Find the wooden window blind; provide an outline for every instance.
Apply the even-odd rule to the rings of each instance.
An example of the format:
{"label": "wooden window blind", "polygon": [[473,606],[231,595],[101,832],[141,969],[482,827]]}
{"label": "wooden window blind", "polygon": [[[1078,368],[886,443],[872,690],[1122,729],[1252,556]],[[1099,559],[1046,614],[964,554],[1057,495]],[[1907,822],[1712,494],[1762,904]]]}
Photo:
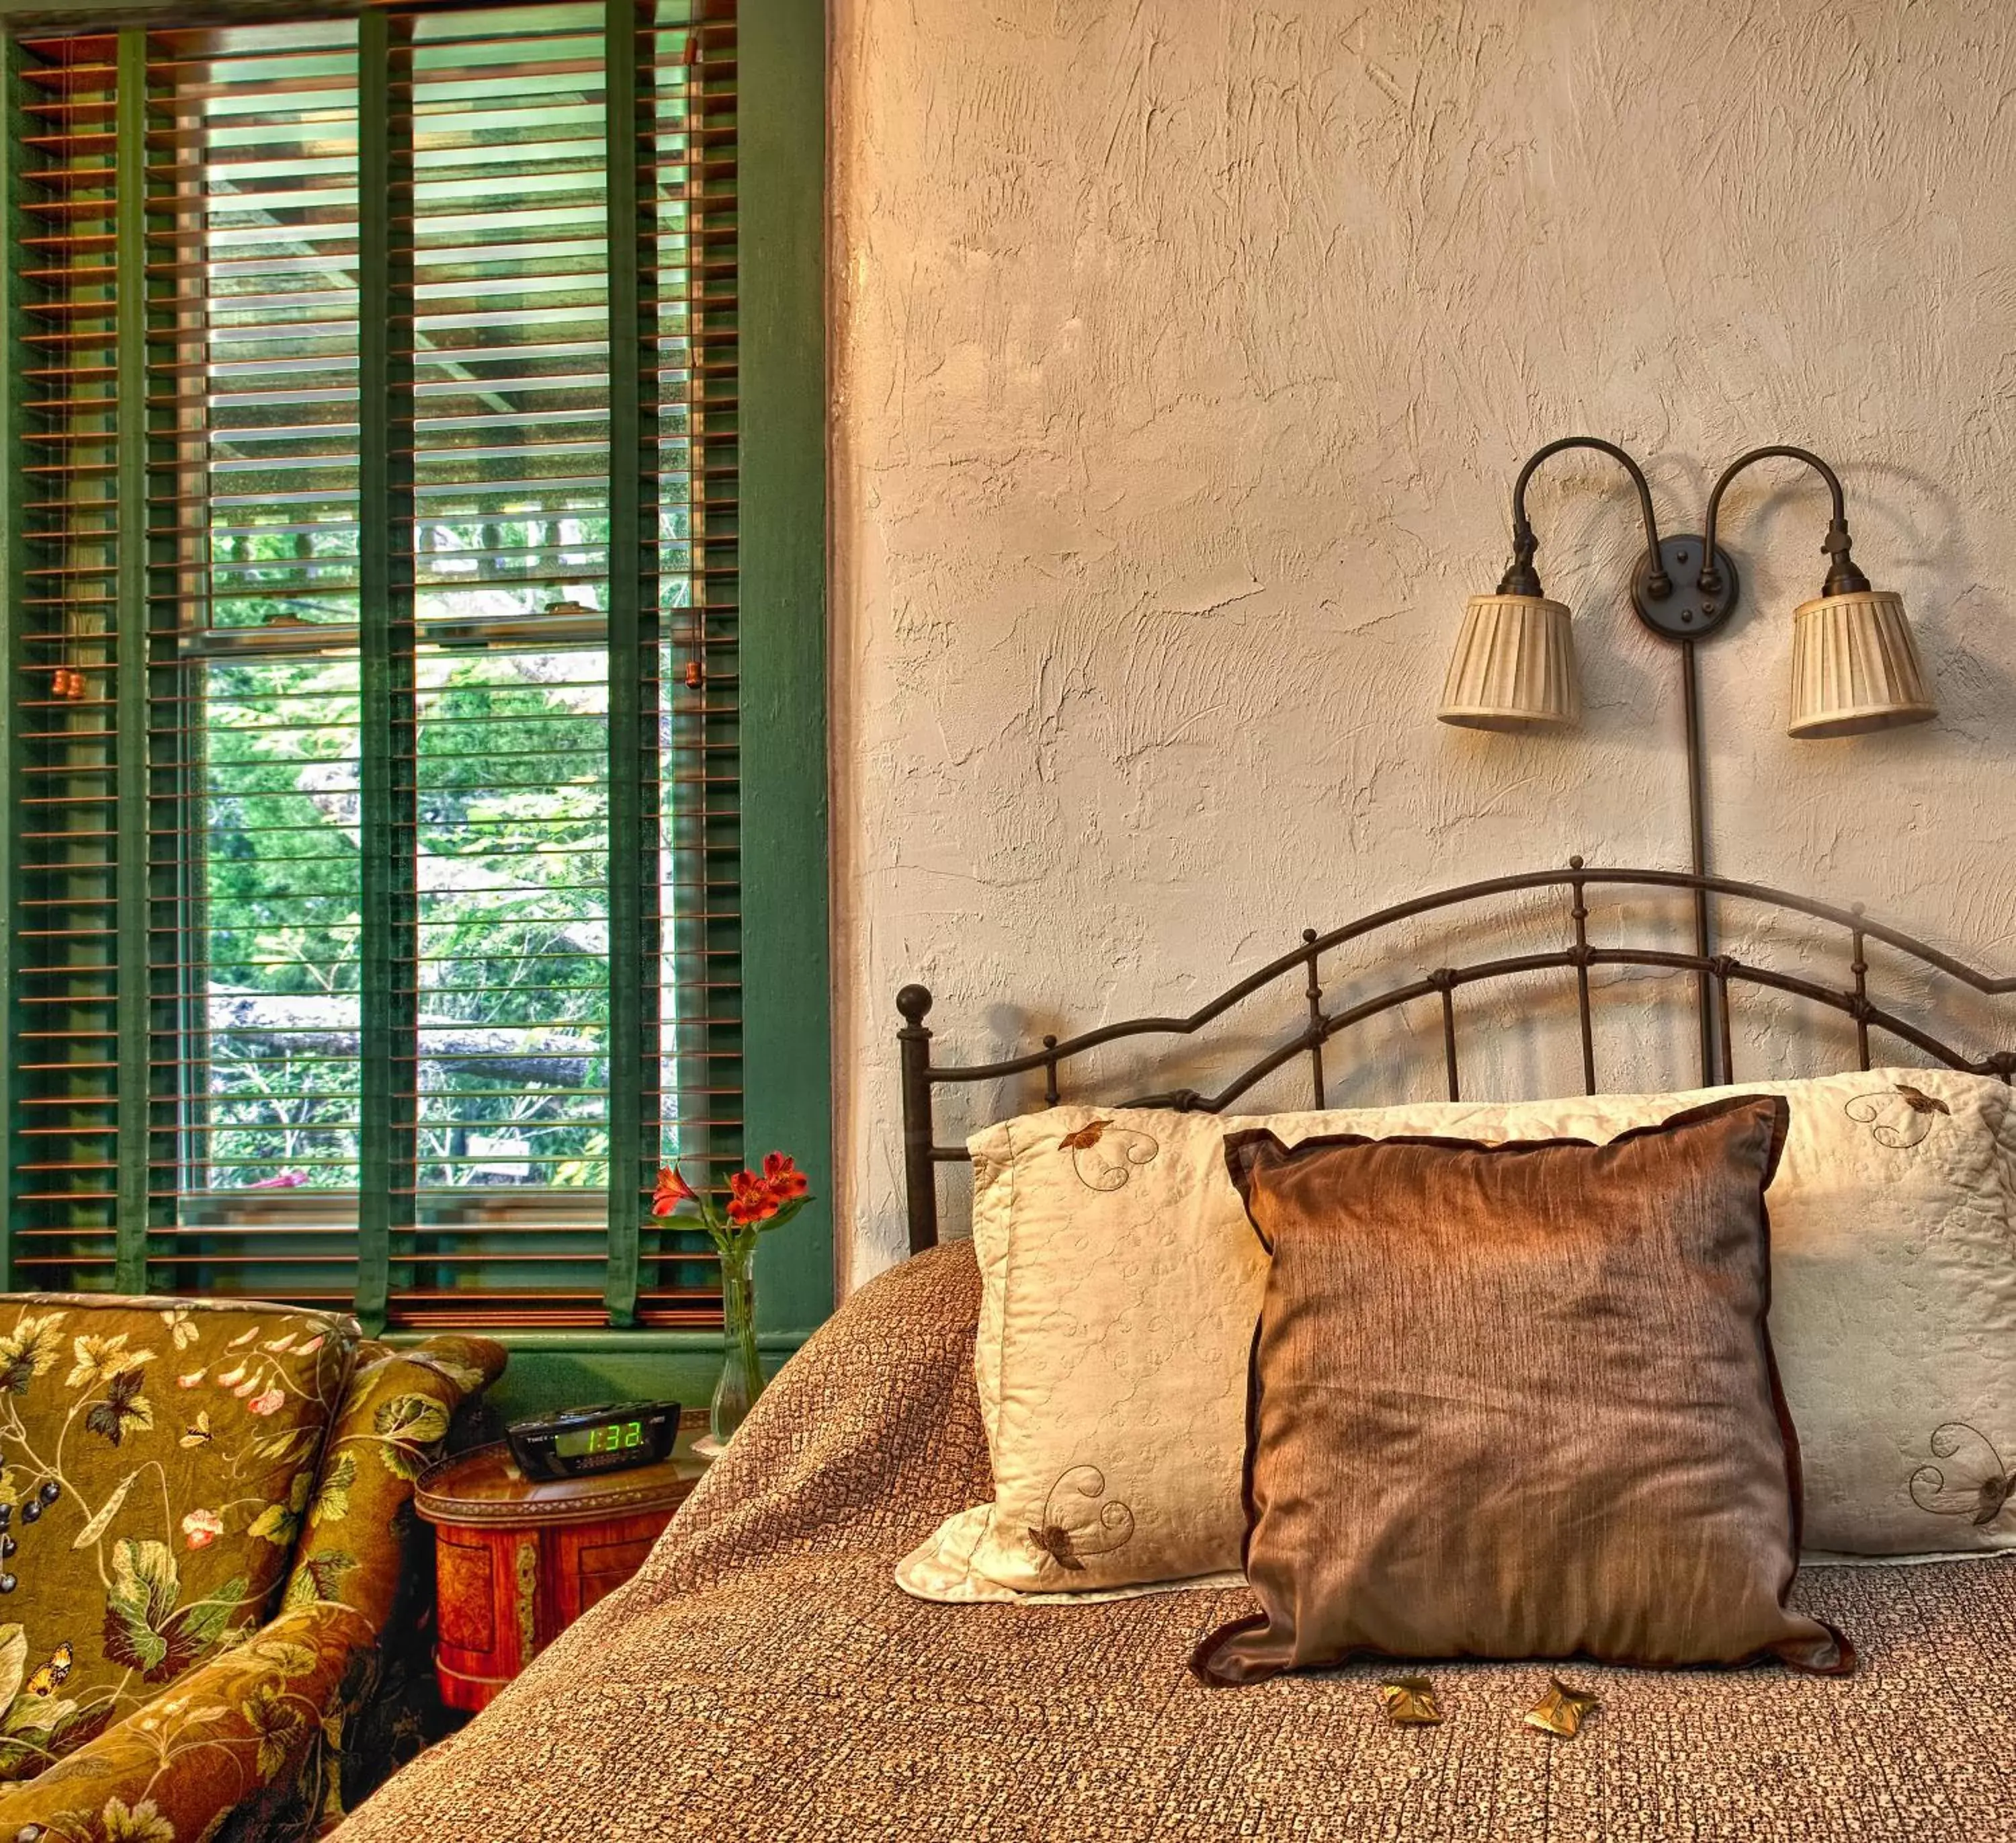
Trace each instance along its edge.
{"label": "wooden window blind", "polygon": [[369,8],[350,17],[26,39],[10,52],[23,548],[13,630],[13,1264],[17,1285],[351,1303],[371,1327],[715,1324],[719,1293],[705,1240],[652,1221],[647,1197],[661,1160],[717,1184],[742,1160],[737,772],[736,25],[729,0]]}

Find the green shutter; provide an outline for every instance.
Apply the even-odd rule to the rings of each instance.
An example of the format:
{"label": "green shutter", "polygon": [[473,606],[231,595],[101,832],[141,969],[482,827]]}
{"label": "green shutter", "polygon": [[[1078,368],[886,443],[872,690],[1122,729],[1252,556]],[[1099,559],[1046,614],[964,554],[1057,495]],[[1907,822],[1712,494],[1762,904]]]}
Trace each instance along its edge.
{"label": "green shutter", "polygon": [[20,89],[13,275],[21,320],[23,436],[9,536],[23,557],[9,646],[16,663],[10,835],[16,893],[11,960],[14,997],[13,1282],[109,1289],[118,1282],[119,1076],[117,648],[120,544],[118,219],[115,203],[119,45],[108,37],[16,48]]}
{"label": "green shutter", "polygon": [[23,360],[9,373],[10,737],[10,1212],[16,1282],[352,1302],[371,1325],[707,1326],[719,1307],[705,1242],[649,1217],[650,1174],[663,1160],[718,1185],[742,1160],[736,22],[718,0],[570,3],[368,10],[362,17],[27,39],[7,49],[18,84],[8,288]]}

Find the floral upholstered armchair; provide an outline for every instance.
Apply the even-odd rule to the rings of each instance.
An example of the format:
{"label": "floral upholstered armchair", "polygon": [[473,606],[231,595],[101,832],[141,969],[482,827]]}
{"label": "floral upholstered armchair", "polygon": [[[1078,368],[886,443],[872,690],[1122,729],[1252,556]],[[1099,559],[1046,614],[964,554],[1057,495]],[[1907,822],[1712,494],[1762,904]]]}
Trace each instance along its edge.
{"label": "floral upholstered armchair", "polygon": [[354,1320],[272,1305],[76,1295],[0,1295],[0,1839],[45,1843],[250,1843],[315,1834],[413,1748],[387,1730],[386,1675],[402,1661],[391,1640],[425,1625],[430,1572],[413,1546],[412,1481],[439,1451],[455,1409],[502,1371],[504,1352],[484,1340],[442,1336],[404,1351],[361,1340]]}

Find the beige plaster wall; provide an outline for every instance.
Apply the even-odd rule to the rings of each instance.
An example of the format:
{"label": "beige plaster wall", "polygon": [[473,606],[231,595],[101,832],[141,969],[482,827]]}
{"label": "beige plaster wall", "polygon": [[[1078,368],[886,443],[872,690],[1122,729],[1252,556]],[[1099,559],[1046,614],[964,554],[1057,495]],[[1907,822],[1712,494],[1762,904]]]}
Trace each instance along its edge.
{"label": "beige plaster wall", "polygon": [[[1564,860],[1679,865],[1686,849],[1673,657],[1622,605],[1637,537],[1622,481],[1595,459],[1557,463],[1534,500],[1545,581],[1579,611],[1587,719],[1579,734],[1525,741],[1454,732],[1431,716],[1462,601],[1503,567],[1510,474],[1532,446],[1577,429],[1610,435],[1644,456],[1669,526],[1693,527],[1714,472],[1742,446],[1789,439],[1838,460],[1865,568],[1906,596],[1944,709],[1938,725],[1852,743],[1786,739],[1790,608],[1818,586],[1824,496],[1792,469],[1756,475],[1729,500],[1729,541],[1746,572],[1746,615],[1705,658],[1717,868],[1852,899],[2005,971],[2016,969],[2016,19],[1993,0],[834,0],[834,802],[843,1274],[864,1277],[902,1245],[891,994],[907,978],[931,985],[945,1056],[995,1055],[1028,1033],[1192,1005],[1297,936],[1437,884]],[[1606,1086],[1683,1077],[1686,1022],[1636,983],[1604,996]],[[1572,1084],[1574,1068],[1503,999],[1475,1001],[1480,1091]],[[1427,1014],[1370,1040],[1340,1084],[1432,1092],[1439,1028]],[[1740,1046],[1753,1073],[1797,1059],[1777,1019],[1760,1012]],[[1027,1090],[974,1095],[975,1112],[1028,1101]],[[1293,1017],[1252,1018],[1255,1042]]]}

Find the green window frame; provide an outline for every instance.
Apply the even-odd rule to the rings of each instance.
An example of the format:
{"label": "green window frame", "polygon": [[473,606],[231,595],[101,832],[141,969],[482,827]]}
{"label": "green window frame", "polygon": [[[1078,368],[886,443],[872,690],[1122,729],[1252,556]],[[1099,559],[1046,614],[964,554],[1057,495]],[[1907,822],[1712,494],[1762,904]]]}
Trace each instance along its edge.
{"label": "green window frame", "polygon": [[[826,730],[824,222],[826,35],[823,0],[743,0],[734,51],[737,498],[734,523],[739,691],[740,1148],[751,1159],[774,1147],[796,1153],[822,1200],[763,1250],[758,1271],[759,1323],[772,1353],[793,1347],[830,1309],[833,1295]],[[5,525],[0,599],[11,683],[18,692],[34,667],[29,585],[33,411],[28,177],[34,160],[21,34],[90,27],[87,9],[0,2],[9,32],[0,43],[0,191],[7,218],[0,310],[0,503]],[[144,752],[115,748],[114,1052],[118,1069],[115,1282],[136,1290],[149,1283],[148,1076],[160,997],[148,985],[149,802],[160,797]],[[709,1332],[632,1329],[645,1205],[620,1181],[610,1186],[606,1328],[504,1331],[520,1350],[552,1354],[554,1393],[568,1392],[571,1364],[587,1364],[578,1387],[621,1385],[632,1366],[656,1389],[689,1369],[698,1378],[718,1342]],[[358,1310],[374,1329],[386,1321],[383,1280],[397,1236],[402,1015],[398,957],[383,949],[365,970],[366,1167],[359,1193]],[[362,733],[366,812],[395,782],[398,728],[410,700],[395,640],[403,590],[397,546],[365,543]],[[12,1285],[23,1209],[23,1131],[50,1082],[22,1072],[23,875],[18,852],[0,857],[0,903],[9,919],[1,981],[9,1052],[0,1075],[11,1154],[1,1175],[9,1233],[0,1240],[0,1284]],[[611,564],[650,509],[637,490],[647,407],[632,397],[611,405]],[[391,417],[364,417],[363,499],[375,519],[397,522],[401,481]],[[646,968],[652,922],[634,879],[611,875],[611,962]],[[623,0],[608,0],[611,147],[635,132],[622,106],[638,13]],[[143,647],[124,649],[111,673],[121,738],[146,730],[149,656]],[[28,763],[20,698],[0,700],[5,800],[18,835]],[[367,211],[358,257],[368,292],[394,275],[403,255],[390,213]],[[655,1057],[648,1006],[611,1004],[610,1066],[641,1066]],[[611,761],[649,746],[635,682],[610,672]],[[128,402],[145,389],[143,296],[120,323],[117,387]],[[360,400],[398,401],[400,353],[382,333],[364,344]],[[146,494],[148,431],[121,428],[114,492],[130,507]],[[146,220],[136,184],[117,222],[112,266],[130,277],[145,263]],[[611,862],[649,822],[635,782],[610,777]],[[644,1087],[610,1081],[611,1144],[645,1143]],[[611,350],[640,323],[636,269],[611,262]],[[645,609],[612,566],[608,622],[612,657],[635,640]],[[155,559],[130,543],[117,557],[117,596],[144,608]],[[121,88],[121,168],[139,173],[142,91]],[[611,223],[636,214],[635,171],[611,161]],[[122,73],[145,71],[144,26],[125,23],[115,34]],[[362,45],[383,51],[397,16],[369,5],[358,23]],[[365,858],[364,903],[383,902],[387,864]],[[382,164],[364,186],[390,187],[399,175]],[[394,821],[382,814],[365,831],[380,838]],[[387,104],[365,89],[360,112]]]}

